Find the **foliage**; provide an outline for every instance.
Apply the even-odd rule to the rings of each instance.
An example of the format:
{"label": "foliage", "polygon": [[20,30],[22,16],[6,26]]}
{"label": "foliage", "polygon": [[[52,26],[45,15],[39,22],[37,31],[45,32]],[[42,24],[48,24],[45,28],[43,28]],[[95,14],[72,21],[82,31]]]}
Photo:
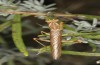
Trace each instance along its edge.
{"label": "foliage", "polygon": [[[28,56],[28,52],[27,48],[24,43],[23,40],[22,36],[24,33],[22,31],[22,26],[25,27],[29,28],[30,29],[34,31],[34,30],[31,25],[27,26],[28,25],[26,22],[26,25],[24,21],[24,24],[21,19],[24,17],[32,15],[34,15],[34,16],[39,18],[40,19],[45,19],[45,16],[46,18],[48,14],[46,13],[52,11],[56,9],[55,7],[52,7],[56,4],[44,5],[44,0],[39,0],[41,1],[35,0],[28,0],[22,1],[24,2],[19,1],[15,3],[15,1],[11,0],[0,0],[0,13],[1,17],[3,17],[5,18],[1,21],[4,23],[0,24],[0,32],[2,32],[10,30],[12,31],[12,36],[14,43],[19,50],[21,52],[26,56]],[[62,51],[63,54],[80,55],[87,56],[100,56],[100,53],[94,53],[96,52],[96,48],[99,44],[100,46],[100,29],[97,28],[96,26],[97,26],[99,22],[98,19],[100,19],[100,16],[87,15],[79,14],[64,14],[54,13],[54,17],[53,19],[57,18],[60,22],[61,20],[58,18],[61,17],[66,17],[66,21],[68,16],[69,17],[73,19],[74,19],[74,17],[86,19],[91,20],[93,19],[93,24],[89,24],[91,23],[88,21],[84,21],[72,20],[72,23],[70,24],[64,24],[63,35],[62,33],[63,41],[62,39],[63,46],[68,45],[70,45],[81,42],[81,43],[85,43],[90,45],[93,49],[92,53],[83,52],[79,52],[63,50]],[[12,54],[11,52],[12,55],[10,55],[8,54],[1,58],[0,62],[2,63],[0,65],[4,64],[3,63],[8,61],[9,59],[12,60],[16,57],[17,57],[17,56],[16,52],[12,52],[11,50]],[[38,36],[37,40],[49,42],[51,41],[47,39],[50,39],[50,34],[45,32],[41,33],[43,34],[38,35]],[[32,53],[33,51],[38,52],[38,54],[50,51],[49,46],[45,46],[45,47],[38,49],[31,49]],[[0,37],[0,43],[6,43],[2,40],[4,39]],[[2,61],[4,60],[6,59],[6,61]],[[9,28],[8,29],[8,30],[5,29]],[[27,33],[26,31],[25,35]],[[33,33],[32,31],[30,32]],[[2,53],[1,56],[3,55]],[[21,59],[23,60],[22,57]]]}

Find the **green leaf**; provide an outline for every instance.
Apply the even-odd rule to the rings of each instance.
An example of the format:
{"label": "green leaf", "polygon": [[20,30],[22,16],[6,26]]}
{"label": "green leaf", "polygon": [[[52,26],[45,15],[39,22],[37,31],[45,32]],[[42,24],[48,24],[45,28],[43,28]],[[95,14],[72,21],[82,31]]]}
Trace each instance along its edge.
{"label": "green leaf", "polygon": [[21,15],[15,15],[14,18],[12,26],[12,37],[14,42],[16,46],[19,50],[19,51],[24,53],[25,56],[28,56],[28,53],[24,44],[22,37],[22,29],[21,25],[22,27],[21,22]]}
{"label": "green leaf", "polygon": [[1,32],[5,29],[9,27],[11,25],[11,21],[6,21],[6,22],[0,25],[0,32]]}
{"label": "green leaf", "polygon": [[93,43],[89,42],[89,44],[92,48],[92,50],[94,53],[97,49],[96,45]]}
{"label": "green leaf", "polygon": [[75,29],[71,27],[70,27],[66,24],[64,24],[64,29],[71,30],[71,31],[75,31]]}

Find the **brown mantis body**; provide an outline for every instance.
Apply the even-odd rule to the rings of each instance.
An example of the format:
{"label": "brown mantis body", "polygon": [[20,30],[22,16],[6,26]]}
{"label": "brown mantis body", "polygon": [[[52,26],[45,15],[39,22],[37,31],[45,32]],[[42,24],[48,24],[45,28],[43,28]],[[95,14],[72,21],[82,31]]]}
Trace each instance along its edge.
{"label": "brown mantis body", "polygon": [[47,22],[50,29],[50,34],[42,31],[41,33],[45,34],[49,36],[50,36],[50,40],[46,40],[41,38],[38,39],[34,38],[34,40],[35,40],[43,46],[45,46],[36,40],[38,40],[48,42],[50,42],[51,52],[52,58],[55,60],[59,59],[61,55],[61,53],[62,49],[61,51],[62,46],[62,42],[67,42],[71,43],[82,42],[77,40],[70,41],[72,40],[67,40],[63,41],[65,40],[62,41],[62,35],[63,37],[62,32],[63,26],[63,22],[59,22],[59,20],[57,19],[50,19],[45,21]]}
{"label": "brown mantis body", "polygon": [[59,24],[57,19],[54,19],[52,20],[45,21],[47,22],[50,29],[50,41],[51,47],[50,45],[51,49],[51,53],[54,60],[60,59],[59,58],[61,55],[61,49],[62,45],[61,47],[62,37],[62,27],[63,23],[61,21]]}
{"label": "brown mantis body", "polygon": [[48,42],[50,42],[51,52],[52,58],[55,60],[59,59],[61,55],[61,53],[62,49],[61,51],[62,46],[62,42],[68,42],[72,44],[77,43],[81,43],[82,41],[77,39],[73,40],[74,39],[70,40],[62,40],[62,36],[65,36],[63,35],[62,34],[63,26],[63,22],[59,22],[59,20],[53,16],[52,15],[48,15],[46,19],[46,23],[47,22],[50,29],[50,34],[48,33],[42,32],[44,35],[45,37],[45,35],[50,36],[50,40],[41,38],[41,37],[38,39],[34,38],[34,40],[35,40],[43,46],[45,46],[36,40],[38,40]]}

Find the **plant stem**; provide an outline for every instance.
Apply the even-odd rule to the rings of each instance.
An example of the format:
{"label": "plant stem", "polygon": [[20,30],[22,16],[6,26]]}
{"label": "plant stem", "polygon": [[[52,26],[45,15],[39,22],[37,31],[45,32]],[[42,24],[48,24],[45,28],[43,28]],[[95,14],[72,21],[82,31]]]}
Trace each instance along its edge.
{"label": "plant stem", "polygon": [[100,56],[100,53],[95,53],[83,52],[71,51],[62,51],[63,54],[67,54],[74,55],[87,56]]}
{"label": "plant stem", "polygon": [[[65,14],[59,13],[55,13],[54,16],[69,17],[74,18],[83,18],[91,20],[91,19],[95,18],[100,19],[100,16],[92,15],[79,14]],[[24,12],[11,10],[0,10],[0,12],[4,13],[13,14],[23,14],[25,16],[32,15],[45,16],[48,14],[46,13],[40,13],[28,12]]]}
{"label": "plant stem", "polygon": [[[62,50],[62,54],[74,55],[87,56],[100,56],[100,53],[96,53],[88,52],[80,52],[74,51]],[[43,47],[39,49],[31,49],[31,51],[42,53],[46,52],[50,52],[50,46],[46,46],[44,47]]]}

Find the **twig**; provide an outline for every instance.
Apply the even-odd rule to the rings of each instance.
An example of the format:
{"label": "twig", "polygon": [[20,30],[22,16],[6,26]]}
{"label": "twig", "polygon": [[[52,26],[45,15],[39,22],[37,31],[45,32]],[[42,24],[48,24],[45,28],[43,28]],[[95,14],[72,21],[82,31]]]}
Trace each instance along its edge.
{"label": "twig", "polygon": [[[5,10],[7,11],[3,10],[0,10],[0,12],[10,14],[20,14],[31,15],[35,15],[44,16],[48,15],[45,13],[39,13],[27,12],[18,11],[10,10]],[[61,16],[70,17],[74,17],[76,15],[70,15],[72,14],[68,15],[55,13],[54,15],[57,16]]]}
{"label": "twig", "polygon": [[[95,18],[100,19],[100,16],[92,15],[79,14],[65,14],[59,13],[55,13],[54,16],[69,17],[74,18],[80,18],[91,19]],[[0,10],[0,12],[4,13],[13,14],[20,14],[29,15],[33,15],[44,16],[48,15],[45,13],[37,13],[33,12],[35,13],[31,12],[24,12],[20,11],[8,10]]]}

